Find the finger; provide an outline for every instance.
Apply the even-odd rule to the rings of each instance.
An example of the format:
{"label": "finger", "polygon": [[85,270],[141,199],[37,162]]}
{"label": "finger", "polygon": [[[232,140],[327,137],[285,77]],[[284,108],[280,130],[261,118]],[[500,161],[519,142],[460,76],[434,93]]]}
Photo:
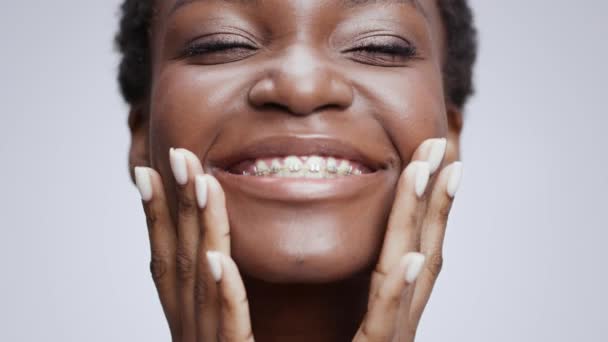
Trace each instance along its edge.
{"label": "finger", "polygon": [[425,161],[429,162],[430,169],[430,173],[433,174],[438,170],[444,158],[446,152],[447,146],[447,138],[432,138],[424,141],[417,149],[414,153],[412,160],[418,160]]}
{"label": "finger", "polygon": [[423,195],[429,179],[430,174],[429,163],[421,161],[415,161],[410,163],[401,176],[398,183],[397,193],[389,219],[387,231],[385,235],[383,247],[376,267],[372,275],[372,281],[370,291],[370,302],[389,271],[395,267],[401,257],[407,252],[417,250],[417,241],[418,222],[422,216],[420,208],[423,200]]}
{"label": "finger", "polygon": [[171,332],[174,334],[181,329],[177,326],[179,321],[179,304],[177,294],[175,257],[176,251],[176,238],[175,229],[170,216],[162,181],[160,176],[155,170],[145,167],[136,167],[134,172],[137,186],[141,195],[147,223],[150,243],[151,253],[150,269],[164,312],[169,324]]}
{"label": "finger", "polygon": [[[446,151],[447,142],[445,138],[426,139],[416,150],[412,156],[412,160],[401,176],[397,188],[396,195],[385,236],[380,258],[372,278],[370,290],[370,297],[377,289],[378,285],[382,280],[387,270],[397,263],[399,258],[407,252],[417,250],[420,231],[418,223],[420,219],[420,212],[425,212],[424,201],[422,206],[420,196],[414,197],[417,183],[420,190],[425,182],[426,166],[418,175],[412,168],[417,168],[415,161],[428,161],[428,173],[432,175],[442,162]],[[427,179],[426,184],[432,183],[433,179]]]}
{"label": "finger", "polygon": [[463,166],[461,162],[454,162],[442,170],[434,187],[430,198],[428,210],[422,224],[423,226],[421,245],[421,250],[427,257],[427,263],[418,280],[415,288],[410,311],[411,324],[417,326],[424,309],[430,297],[434,285],[443,265],[443,245],[448,218],[453,202],[454,197],[462,179]]}
{"label": "finger", "polygon": [[416,279],[419,273],[423,268],[425,259],[424,255],[416,252],[411,252],[401,257],[399,262],[385,278],[382,284],[372,299],[370,307],[358,332],[355,337],[354,341],[387,341],[395,335],[395,329],[398,322],[398,316],[399,308],[409,304],[409,299],[411,296],[411,292],[407,291],[409,287]]}
{"label": "finger", "polygon": [[210,175],[204,175],[204,181],[207,187],[208,196],[205,210],[203,211],[202,222],[204,229],[204,243],[207,250],[212,250],[220,252],[230,256],[230,233],[229,220],[227,212],[225,196],[224,192],[216,178]]}
{"label": "finger", "polygon": [[214,278],[218,283],[218,298],[221,304],[220,323],[218,336],[221,341],[230,342],[241,342],[254,341],[251,325],[248,300],[243,282],[237,267],[232,258],[216,251],[208,251],[207,256],[209,265]]}
{"label": "finger", "polygon": [[192,153],[184,149],[170,149],[170,162],[176,183],[177,207],[177,234],[176,267],[181,308],[181,317],[182,341],[190,342],[196,340],[196,328],[194,295],[196,270],[195,263],[197,259],[199,240],[199,226],[194,181],[196,175],[202,174],[202,167],[198,158]]}
{"label": "finger", "polygon": [[206,254],[208,250],[218,251],[226,255],[230,254],[230,234],[228,218],[225,203],[225,195],[218,181],[210,175],[198,175],[195,180],[197,200],[202,239],[198,250],[199,260],[197,274],[196,303],[196,310],[198,326],[198,334],[201,341],[209,341],[217,336],[219,302],[210,299],[217,297],[217,288],[216,283],[209,269],[206,259]]}

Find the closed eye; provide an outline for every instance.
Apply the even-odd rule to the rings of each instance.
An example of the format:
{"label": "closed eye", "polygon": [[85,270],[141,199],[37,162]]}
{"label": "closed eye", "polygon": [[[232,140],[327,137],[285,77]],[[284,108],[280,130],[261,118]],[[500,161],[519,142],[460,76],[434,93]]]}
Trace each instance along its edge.
{"label": "closed eye", "polygon": [[233,62],[241,60],[254,54],[259,49],[249,40],[236,35],[215,35],[213,36],[196,40],[188,44],[182,52],[179,58],[188,59],[194,64],[209,65],[221,64]]}
{"label": "closed eye", "polygon": [[395,44],[371,44],[363,46],[354,48],[346,51],[346,52],[359,51],[364,51],[370,53],[382,53],[402,56],[403,57],[411,57],[416,56],[417,52],[414,46],[410,46]]}
{"label": "closed eye", "polygon": [[206,42],[200,43],[193,44],[187,47],[184,53],[184,57],[189,57],[212,53],[217,52],[223,52],[229,50],[255,50],[256,48],[250,45],[242,43],[210,42]]}

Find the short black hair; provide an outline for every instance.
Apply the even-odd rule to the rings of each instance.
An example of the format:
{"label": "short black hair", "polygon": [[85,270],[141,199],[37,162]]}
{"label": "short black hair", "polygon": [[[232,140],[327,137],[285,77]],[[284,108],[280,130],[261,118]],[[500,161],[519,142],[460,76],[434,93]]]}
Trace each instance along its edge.
{"label": "short black hair", "polygon": [[[118,80],[124,100],[132,105],[147,99],[150,87],[151,77],[151,63],[149,33],[154,13],[154,0],[125,0],[121,6],[119,31],[116,36],[115,41],[116,46],[122,57],[119,68]],[[463,108],[467,100],[473,94],[473,67],[477,54],[477,33],[474,25],[472,13],[467,0],[437,0],[445,31],[446,49],[443,71],[444,84],[446,95],[451,103],[459,108]]]}

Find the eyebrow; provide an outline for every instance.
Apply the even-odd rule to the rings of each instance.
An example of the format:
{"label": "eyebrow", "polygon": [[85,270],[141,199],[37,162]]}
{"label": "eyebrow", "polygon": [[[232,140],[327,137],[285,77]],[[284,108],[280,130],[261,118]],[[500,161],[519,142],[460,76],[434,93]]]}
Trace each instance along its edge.
{"label": "eyebrow", "polygon": [[[372,4],[400,4],[413,6],[417,10],[426,18],[428,19],[428,16],[425,10],[420,3],[419,0],[342,0],[342,6],[345,7],[350,8],[369,5]],[[176,0],[168,15],[171,15],[181,7],[191,3],[209,1],[207,0]],[[254,5],[259,2],[256,0],[221,0],[222,2],[229,3],[238,3],[246,5]]]}

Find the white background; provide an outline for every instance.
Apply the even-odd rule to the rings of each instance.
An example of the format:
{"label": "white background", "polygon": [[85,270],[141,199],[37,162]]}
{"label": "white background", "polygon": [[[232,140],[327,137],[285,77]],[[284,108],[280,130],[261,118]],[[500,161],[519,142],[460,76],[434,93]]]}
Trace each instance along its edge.
{"label": "white background", "polygon": [[[608,160],[605,137],[608,124],[606,105],[608,3],[603,1],[523,0],[500,1],[476,0],[472,1],[481,33],[481,50],[476,76],[478,93],[468,108],[462,147],[466,173],[446,236],[445,265],[422,322],[418,341],[505,341],[608,341],[606,316],[608,279],[606,271]],[[115,80],[117,57],[110,45],[117,26],[118,0],[90,1],[63,0],[45,1],[4,1],[0,13],[0,158],[0,341],[169,341],[168,330],[147,268],[149,251],[145,223],[137,192],[127,177],[127,109],[119,96]]]}

